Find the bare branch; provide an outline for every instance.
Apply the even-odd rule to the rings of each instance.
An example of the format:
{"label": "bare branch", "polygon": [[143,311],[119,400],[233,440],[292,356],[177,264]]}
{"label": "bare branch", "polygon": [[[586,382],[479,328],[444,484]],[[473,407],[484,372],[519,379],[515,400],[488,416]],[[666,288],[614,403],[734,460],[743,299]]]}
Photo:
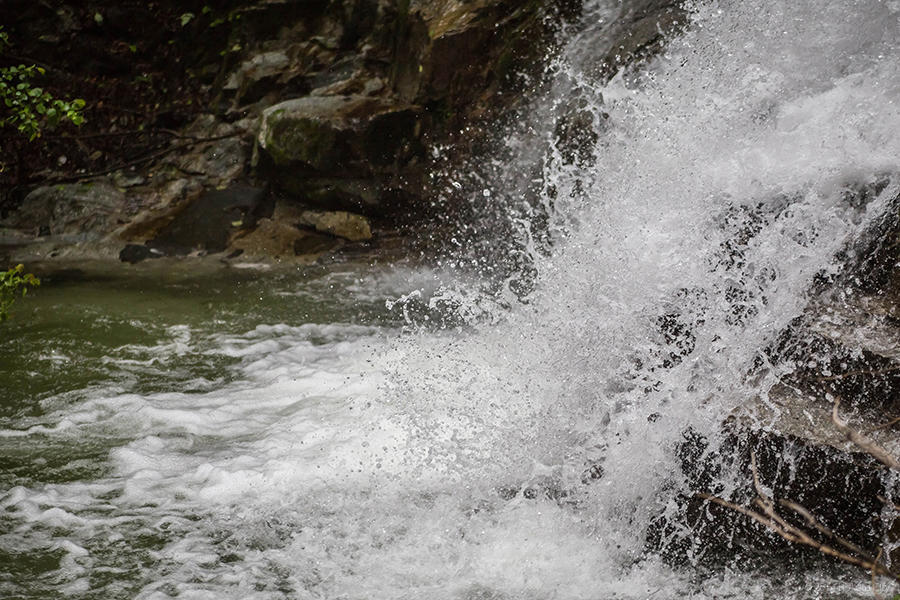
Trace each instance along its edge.
{"label": "bare branch", "polygon": [[841,537],[836,535],[832,530],[821,524],[815,516],[810,513],[807,509],[795,502],[788,500],[780,499],[779,504],[788,508],[804,518],[808,525],[841,545],[848,550],[859,555],[872,562],[879,562],[867,552],[858,546]]}
{"label": "bare branch", "polygon": [[898,416],[885,423],[871,428],[867,430],[869,433],[883,429],[887,429],[900,422],[900,416]]}
{"label": "bare branch", "polygon": [[[855,544],[837,535],[830,529],[825,526],[809,511],[798,503],[788,500],[779,500],[778,504],[789,509],[804,519],[808,528],[822,535],[843,547],[846,551],[839,550],[834,546],[815,539],[812,534],[784,519],[776,510],[775,501],[765,493],[759,477],[755,452],[751,452],[751,462],[752,480],[757,496],[752,503],[758,510],[740,505],[709,494],[697,494],[697,497],[719,505],[749,517],[787,541],[811,547],[826,555],[850,564],[854,564],[871,572],[873,579],[879,574],[884,574],[900,582],[900,574],[894,573],[881,562],[882,551],[875,558]],[[836,420],[837,411],[836,404],[834,415]]]}
{"label": "bare branch", "polygon": [[850,428],[847,423],[841,420],[838,413],[840,402],[840,398],[836,396],[832,411],[832,421],[840,432],[852,443],[877,460],[895,471],[900,471],[900,462],[884,448],[871,439],[859,432]]}
{"label": "bare branch", "polygon": [[764,526],[782,538],[789,542],[801,544],[816,549],[821,553],[847,563],[855,565],[878,574],[883,574],[900,582],[900,575],[893,573],[883,564],[848,554],[816,540],[807,533],[779,518],[768,518],[750,509],[708,494],[697,494],[698,497],[746,515]]}
{"label": "bare branch", "polygon": [[[871,585],[873,594],[876,600],[883,600],[878,591],[876,581],[877,574],[876,574],[875,570],[871,570]],[[877,564],[880,560],[883,552],[883,548],[879,548],[878,554],[875,561]]]}

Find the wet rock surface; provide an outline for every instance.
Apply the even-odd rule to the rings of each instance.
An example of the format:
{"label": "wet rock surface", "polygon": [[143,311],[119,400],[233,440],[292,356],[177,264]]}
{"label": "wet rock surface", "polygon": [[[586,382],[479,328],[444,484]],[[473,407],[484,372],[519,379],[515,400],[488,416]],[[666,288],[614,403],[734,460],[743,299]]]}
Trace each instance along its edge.
{"label": "wet rock surface", "polygon": [[318,211],[304,211],[299,216],[299,223],[312,227],[317,231],[356,242],[370,240],[372,236],[371,226],[368,220],[363,216],[343,211],[322,212]]}
{"label": "wet rock surface", "polygon": [[189,203],[152,239],[147,242],[148,246],[158,250],[167,255],[184,255],[194,252],[203,252],[212,253],[223,252],[228,246],[229,241],[235,231],[255,224],[256,215],[265,197],[265,189],[242,185],[236,185],[226,189],[210,191]]}
{"label": "wet rock surface", "polygon": [[[649,528],[648,545],[663,550],[672,562],[733,563],[745,568],[764,565],[776,555],[811,564],[824,559],[814,548],[791,543],[741,513],[701,498],[704,493],[759,510],[753,503],[758,494],[753,473],[782,516],[812,532],[812,537],[846,552],[838,537],[859,547],[873,560],[880,548],[895,562],[900,529],[888,500],[900,493],[895,472],[875,457],[872,447],[900,460],[900,246],[900,214],[896,197],[881,220],[873,224],[864,240],[843,252],[855,256],[845,271],[821,286],[801,317],[797,318],[768,351],[767,361],[785,373],[764,395],[748,400],[724,421],[725,440],[715,446],[687,431],[681,448],[684,475],[697,495],[681,497],[677,515],[662,516]],[[884,186],[863,186],[859,200],[865,205],[884,190]],[[794,502],[834,535],[823,535],[805,516],[790,508]],[[847,431],[861,435],[862,443],[851,441]],[[732,480],[734,488],[729,490],[721,482]],[[683,527],[692,532],[688,537],[679,534]]]}
{"label": "wet rock surface", "polygon": [[323,253],[335,251],[340,248],[341,242],[333,237],[299,229],[295,226],[268,218],[262,218],[256,228],[236,237],[230,246],[238,252],[229,256],[243,260],[259,260],[274,257],[277,261],[312,262],[319,258]]}
{"label": "wet rock surface", "polygon": [[[523,91],[540,85],[549,48],[552,56],[556,34],[579,19],[581,1],[426,0],[318,0],[310,2],[235,2],[226,10],[192,11],[193,17],[179,26],[172,51],[193,47],[183,58],[193,80],[209,93],[209,103],[192,105],[193,115],[159,115],[144,142],[167,138],[150,153],[92,180],[115,196],[114,207],[98,200],[93,216],[35,224],[48,203],[76,207],[90,200],[70,186],[39,209],[18,187],[1,202],[7,228],[33,236],[62,228],[83,245],[65,252],[109,255],[83,244],[94,238],[120,246],[145,244],[167,254],[231,251],[232,223],[241,220],[241,236],[258,221],[219,213],[219,207],[197,199],[237,184],[264,187],[310,210],[357,213],[371,219],[370,234],[354,233],[351,237],[377,236],[380,228],[415,227],[416,222],[464,218],[463,195],[453,195],[435,212],[433,199],[445,182],[430,176],[435,168],[446,171],[449,163],[461,165],[497,134],[497,121],[512,115],[523,100]],[[623,65],[650,55],[683,17],[677,2],[638,0],[623,3],[620,18],[608,28],[608,40]],[[569,161],[590,161],[589,145],[597,138],[596,123],[575,103],[557,130]],[[68,30],[55,13],[27,11],[28,27],[63,28],[67,37],[81,32],[92,13],[72,13]],[[7,258],[24,257],[20,236],[10,234]],[[436,154],[436,146],[453,150]],[[177,225],[186,219],[196,226]]]}
{"label": "wet rock surface", "polygon": [[105,235],[114,227],[117,215],[123,210],[125,199],[123,192],[106,181],[72,184],[62,184],[37,188],[27,195],[19,209],[2,222],[5,226],[23,231],[37,237],[55,236],[80,241],[99,238]]}
{"label": "wet rock surface", "polygon": [[[428,218],[430,145],[459,141],[462,128],[480,136],[479,129],[517,99],[517,75],[539,76],[547,48],[563,23],[577,18],[581,2],[511,2],[507,0],[445,0],[402,2],[387,0],[323,0],[310,2],[233,2],[227,9],[191,10],[192,17],[179,25],[171,52],[190,49],[183,59],[191,78],[209,93],[208,105],[194,104],[190,121],[181,113],[158,116],[151,134],[141,142],[159,144],[149,153],[113,172],[112,186],[125,196],[115,221],[107,225],[103,235],[139,245],[157,235],[156,249],[182,254],[188,247],[208,252],[224,251],[221,231],[192,245],[179,238],[173,214],[200,216],[196,201],[203,193],[241,183],[271,188],[314,210],[359,212],[390,228],[411,218]],[[21,30],[65,28],[64,36],[77,35],[99,11],[72,12],[68,30],[55,13],[28,9]],[[124,21],[115,26],[131,35],[131,52],[143,56],[142,38]],[[5,213],[25,210],[16,190],[1,203]],[[10,228],[21,229],[29,221],[25,213],[9,222]],[[209,215],[219,225],[207,229],[221,229],[224,217]],[[169,18],[165,9],[156,7],[159,19]],[[103,27],[112,27],[115,20],[110,12]],[[179,5],[176,17],[191,8]],[[86,229],[98,229],[98,223],[85,223]],[[160,35],[176,35],[164,28]]]}

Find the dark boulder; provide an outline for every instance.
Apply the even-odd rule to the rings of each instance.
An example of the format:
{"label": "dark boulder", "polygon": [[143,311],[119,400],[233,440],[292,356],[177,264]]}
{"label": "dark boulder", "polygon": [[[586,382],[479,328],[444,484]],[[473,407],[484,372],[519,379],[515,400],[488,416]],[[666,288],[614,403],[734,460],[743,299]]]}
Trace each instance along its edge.
{"label": "dark boulder", "polygon": [[126,262],[132,264],[136,264],[148,259],[159,258],[163,256],[162,252],[144,245],[132,244],[128,244],[119,252],[119,261]]}
{"label": "dark boulder", "polygon": [[166,225],[162,227],[154,239],[146,243],[149,247],[158,250],[167,255],[186,255],[196,251],[211,253],[221,252],[226,249],[231,238],[236,232],[255,223],[263,206],[266,195],[265,189],[244,185],[235,185],[227,189],[210,191],[190,202]]}

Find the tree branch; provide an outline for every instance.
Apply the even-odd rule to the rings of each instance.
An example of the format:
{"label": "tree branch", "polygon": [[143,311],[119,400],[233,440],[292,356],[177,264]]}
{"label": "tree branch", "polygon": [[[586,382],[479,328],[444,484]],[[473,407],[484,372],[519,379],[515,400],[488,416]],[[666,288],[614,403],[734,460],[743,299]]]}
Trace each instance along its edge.
{"label": "tree branch", "polygon": [[900,574],[891,571],[881,560],[882,551],[875,558],[851,542],[839,536],[823,525],[806,509],[797,503],[789,500],[779,500],[778,504],[787,507],[805,520],[808,527],[832,540],[848,551],[842,551],[833,546],[815,539],[810,533],[784,519],[775,509],[775,502],[763,491],[758,474],[755,453],[751,453],[752,480],[757,496],[753,501],[758,510],[742,506],[710,494],[700,493],[696,497],[719,505],[749,517],[787,541],[811,547],[823,554],[871,571],[873,580],[879,574],[887,575],[900,583]]}
{"label": "tree branch", "polygon": [[883,464],[896,471],[900,472],[900,462],[885,449],[874,441],[863,434],[850,428],[846,422],[841,420],[838,412],[840,404],[840,398],[836,397],[834,403],[831,416],[833,422],[837,429],[843,433],[846,439]]}

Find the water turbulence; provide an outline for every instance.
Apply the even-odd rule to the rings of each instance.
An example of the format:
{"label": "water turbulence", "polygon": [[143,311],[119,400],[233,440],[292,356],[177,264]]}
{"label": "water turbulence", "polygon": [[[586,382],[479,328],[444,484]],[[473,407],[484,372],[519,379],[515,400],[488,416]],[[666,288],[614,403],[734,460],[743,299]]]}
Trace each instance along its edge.
{"label": "water turbulence", "polygon": [[[108,460],[87,477],[25,482],[0,495],[0,550],[20,562],[18,578],[45,571],[31,592],[0,583],[0,589],[28,597],[253,598],[532,598],[761,597],[866,592],[868,583],[843,583],[825,572],[760,579],[725,569],[692,578],[692,566],[664,561],[665,547],[694,534],[674,527],[656,545],[647,543],[651,524],[680,510],[679,498],[691,493],[678,450],[688,434],[720,440],[723,422],[740,404],[765,394],[793,366],[772,360],[768,350],[827,282],[840,282],[858,240],[886,216],[899,192],[900,3],[874,0],[751,2],[699,2],[690,6],[687,29],[645,68],[602,80],[596,71],[606,25],[615,15],[617,3],[595,1],[555,62],[550,92],[533,100],[534,120],[509,133],[510,159],[483,176],[472,199],[488,228],[493,219],[507,219],[519,270],[490,268],[463,249],[451,264],[482,264],[475,274],[418,273],[439,286],[372,279],[365,284],[387,298],[394,314],[405,313],[406,325],[262,324],[243,333],[211,333],[201,352],[230,359],[237,376],[194,392],[118,393],[114,386],[94,385],[75,401],[50,397],[45,416],[23,419],[0,432],[9,448],[20,438],[49,447],[86,439],[108,450]],[[732,490],[747,473],[721,472],[719,488]],[[538,177],[521,182],[525,163],[539,164]],[[572,131],[591,134],[560,136],[560,120]]]}

